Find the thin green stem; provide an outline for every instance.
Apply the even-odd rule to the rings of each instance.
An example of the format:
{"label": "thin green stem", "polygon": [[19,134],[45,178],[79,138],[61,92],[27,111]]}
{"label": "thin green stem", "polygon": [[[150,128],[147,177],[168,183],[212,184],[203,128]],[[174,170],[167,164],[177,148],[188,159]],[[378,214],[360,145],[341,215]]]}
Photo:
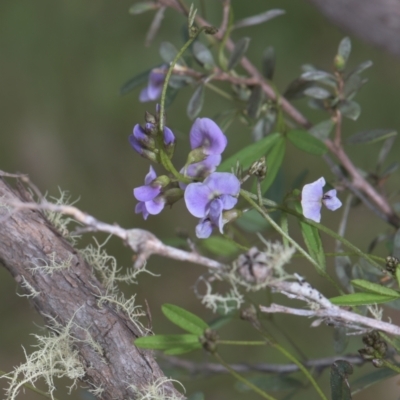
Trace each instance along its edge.
{"label": "thin green stem", "polygon": [[242,189],[241,189],[240,193],[253,207],[255,209],[263,216],[276,231],[290,243],[313,265],[317,268],[317,270],[337,288],[339,292],[342,292],[340,288],[334,280],[323,270],[321,268],[317,261],[312,257],[293,239],[272,219],[269,214],[250,197],[248,192]]}
{"label": "thin green stem", "polygon": [[[302,215],[295,211],[286,207],[280,205],[267,199],[263,199],[263,204],[267,206],[275,208],[297,217],[300,221],[305,223],[316,228],[321,231],[331,236],[335,239],[340,241],[345,246],[351,250],[357,255],[368,260],[373,265],[381,270],[383,269],[381,265],[376,262],[373,257],[363,252],[347,240],[344,238],[336,234],[337,233],[321,224],[317,223],[306,218]],[[241,192],[245,193],[249,198],[253,199],[257,199],[257,195],[251,193],[247,191],[241,190]]]}
{"label": "thin green stem", "polygon": [[165,114],[165,104],[166,94],[170,78],[173,70],[176,64],[190,45],[194,42],[200,33],[204,31],[207,27],[203,27],[198,29],[198,31],[191,37],[189,39],[183,46],[179,51],[173,60],[170,64],[167,74],[166,74],[161,96],[160,107],[159,120],[159,124],[158,129],[161,136],[164,130]]}
{"label": "thin green stem", "polygon": [[315,380],[309,371],[305,368],[303,364],[296,359],[296,357],[292,356],[287,350],[278,344],[276,343],[272,343],[270,344],[274,347],[295,364],[298,366],[298,367],[304,374],[310,382],[314,387],[317,392],[323,400],[328,400]]}
{"label": "thin green stem", "polygon": [[160,150],[160,156],[162,164],[166,170],[172,173],[176,179],[184,183],[191,183],[192,181],[191,179],[178,172],[168,156],[162,148]]}
{"label": "thin green stem", "polygon": [[244,341],[226,340],[218,340],[217,343],[223,345],[235,345],[254,346],[258,346],[265,345],[268,343],[265,341]]}
{"label": "thin green stem", "polygon": [[218,353],[214,353],[214,355],[221,364],[222,365],[228,370],[230,374],[250,388],[264,398],[268,400],[277,400],[276,398],[271,396],[256,386],[245,378],[243,377],[231,368],[222,358]]}
{"label": "thin green stem", "polygon": [[231,95],[218,87],[212,84],[207,82],[206,84],[205,82],[205,86],[216,93],[222,97],[231,101],[235,100],[234,99]]}
{"label": "thin green stem", "polygon": [[[45,392],[38,389],[34,386],[30,384],[26,383],[22,385],[28,389],[45,397],[53,400],[57,400],[58,399]],[[0,370],[0,377],[8,374],[5,372]]]}
{"label": "thin green stem", "polygon": [[397,366],[386,360],[382,360],[384,364],[384,366],[385,366],[390,369],[400,374],[400,367]]}

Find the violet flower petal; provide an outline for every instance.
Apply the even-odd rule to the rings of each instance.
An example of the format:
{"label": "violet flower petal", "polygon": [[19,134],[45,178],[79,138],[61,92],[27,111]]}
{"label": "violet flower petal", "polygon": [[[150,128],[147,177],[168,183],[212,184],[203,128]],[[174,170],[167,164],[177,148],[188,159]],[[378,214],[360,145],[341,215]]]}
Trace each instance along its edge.
{"label": "violet flower petal", "polygon": [[142,102],[147,102],[151,101],[151,99],[148,92],[148,87],[146,87],[142,89],[139,96],[139,101]]}
{"label": "violet flower petal", "polygon": [[156,215],[160,213],[163,209],[165,205],[165,200],[163,197],[159,196],[160,197],[157,197],[153,200],[147,201],[145,202],[145,206],[149,214],[154,215]]}
{"label": "violet flower petal", "polygon": [[145,177],[145,185],[150,185],[152,181],[154,181],[157,177],[156,173],[153,167],[151,166],[150,166],[148,174]]}
{"label": "violet flower petal", "polygon": [[210,219],[213,225],[219,226],[219,222],[221,218],[221,214],[223,209],[223,204],[221,200],[219,199],[215,199],[210,202],[207,212],[208,210],[208,216]]}
{"label": "violet flower petal", "polygon": [[240,189],[240,182],[236,176],[231,173],[223,172],[214,172],[205,179],[204,182],[213,194],[213,197],[224,195],[238,196]]}
{"label": "violet flower petal", "polygon": [[167,146],[175,142],[175,137],[172,131],[167,127],[165,127],[164,130],[164,142]]}
{"label": "violet flower petal", "polygon": [[154,199],[156,197],[160,194],[161,190],[160,186],[153,187],[149,185],[145,185],[135,188],[133,191],[134,197],[138,200],[143,202],[147,202]]}
{"label": "violet flower petal", "polygon": [[222,200],[223,204],[223,209],[225,210],[229,210],[233,208],[236,204],[238,200],[237,198],[230,195],[223,195],[219,198]]}
{"label": "violet flower petal", "polygon": [[197,118],[192,126],[190,133],[190,140],[191,148],[194,149],[201,147],[203,148],[204,154],[210,155],[211,154],[221,154],[226,147],[227,143],[227,139],[221,130],[215,122],[208,118]]}
{"label": "violet flower petal", "polygon": [[210,220],[206,218],[199,221],[198,225],[196,227],[196,236],[201,239],[203,239],[207,238],[211,235],[212,231],[212,225]]}
{"label": "violet flower petal", "polygon": [[304,217],[305,217],[319,223],[321,219],[321,203],[319,202],[309,202],[303,203],[302,201],[302,208]]}
{"label": "violet flower petal", "polygon": [[323,197],[322,201],[323,203],[329,210],[334,211],[342,206],[342,202],[337,198],[337,193],[335,189],[332,189],[324,194]]}
{"label": "violet flower petal", "polygon": [[186,205],[190,213],[194,216],[198,218],[202,218],[206,216],[206,209],[210,200],[212,199],[212,194],[208,186],[203,183],[197,182],[193,183],[190,183],[185,190],[184,197]]}
{"label": "violet flower petal", "polygon": [[144,202],[139,202],[135,207],[135,213],[137,214],[142,213],[144,219],[146,220],[148,218],[149,214],[149,212],[147,210]]}
{"label": "violet flower petal", "polygon": [[[149,77],[148,84],[141,92],[139,98],[141,102],[153,101],[158,99],[161,96],[163,84],[165,80],[165,74],[154,69],[150,72]],[[159,69],[166,70],[167,66],[163,66]]]}
{"label": "violet flower petal", "polygon": [[129,140],[130,144],[137,153],[142,154],[143,152],[143,145],[135,138],[133,134],[132,133],[129,137]]}

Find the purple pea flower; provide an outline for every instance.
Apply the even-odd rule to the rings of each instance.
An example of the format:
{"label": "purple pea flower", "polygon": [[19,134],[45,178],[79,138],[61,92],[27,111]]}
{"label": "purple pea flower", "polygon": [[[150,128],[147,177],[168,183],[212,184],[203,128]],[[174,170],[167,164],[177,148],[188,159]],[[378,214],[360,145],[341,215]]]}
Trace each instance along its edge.
{"label": "purple pea flower", "polygon": [[323,203],[329,210],[334,211],[342,206],[341,201],[337,198],[335,189],[330,190],[324,194],[323,192],[323,188],[325,185],[325,179],[322,177],[316,181],[312,183],[305,185],[302,190],[301,203],[304,216],[314,221],[319,223],[321,218],[321,208]]}
{"label": "purple pea flower", "polygon": [[[184,175],[195,178],[204,178],[215,171],[216,167],[221,163],[221,153],[225,150],[227,143],[227,138],[215,122],[208,118],[197,118],[193,124],[190,133],[190,141],[193,157],[202,160],[190,164],[184,167],[181,171]],[[184,184],[179,184],[183,189],[186,185]]]}
{"label": "purple pea flower", "polygon": [[186,205],[190,213],[197,218],[201,218],[196,228],[196,234],[198,238],[206,238],[211,235],[213,227],[218,227],[222,234],[224,222],[222,214],[224,210],[230,210],[236,205],[238,196],[240,189],[240,183],[237,177],[230,173],[216,172],[211,174],[202,182],[190,183],[185,190],[184,197]]}
{"label": "purple pea flower", "polygon": [[135,213],[142,213],[144,219],[146,220],[150,214],[155,215],[160,213],[164,207],[165,203],[165,199],[161,195],[163,185],[159,182],[156,181],[157,176],[152,166],[150,166],[149,172],[145,177],[145,185],[138,187],[133,190],[134,197],[139,201],[135,208]]}
{"label": "purple pea flower", "polygon": [[[147,156],[155,149],[156,145],[155,137],[157,130],[156,125],[151,123],[146,123],[144,127],[138,124],[135,125],[133,129],[133,133],[129,136],[129,140],[131,145],[135,151],[137,151],[140,155]],[[170,128],[164,126],[164,144],[169,147],[175,143],[175,137],[173,133]]]}
{"label": "purple pea flower", "polygon": [[148,81],[148,85],[141,91],[139,98],[140,102],[144,102],[153,101],[157,100],[161,95],[163,86],[165,80],[166,72],[168,68],[165,64],[159,68],[154,69],[150,72]]}

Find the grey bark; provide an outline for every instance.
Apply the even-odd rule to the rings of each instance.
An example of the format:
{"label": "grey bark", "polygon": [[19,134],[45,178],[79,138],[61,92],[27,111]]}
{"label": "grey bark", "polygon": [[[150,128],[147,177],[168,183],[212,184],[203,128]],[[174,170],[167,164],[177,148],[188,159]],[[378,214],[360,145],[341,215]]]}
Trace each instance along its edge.
{"label": "grey bark", "polygon": [[382,48],[400,58],[400,0],[308,0],[312,3],[327,17],[345,30],[357,36],[364,41],[371,43]]}
{"label": "grey bark", "polygon": [[[11,274],[17,282],[21,283],[24,279],[40,294],[31,299],[36,309],[51,326],[51,317],[64,326],[73,318],[71,333],[76,340],[73,344],[79,352],[80,358],[86,370],[84,381],[89,383],[94,387],[100,387],[104,389],[100,398],[106,400],[122,400],[135,399],[138,395],[127,386],[132,385],[140,389],[145,387],[164,375],[150,353],[136,348],[132,341],[139,336],[140,332],[127,316],[108,303],[98,306],[98,295],[105,295],[105,290],[93,274],[91,267],[60,233],[52,226],[40,211],[24,210],[11,214],[8,219],[6,207],[0,207],[0,261]],[[31,269],[37,261],[51,263],[50,256],[53,252],[59,260],[66,260],[71,257],[71,267],[67,270],[62,270],[49,274],[39,270],[32,273]],[[5,201],[32,201],[24,188],[13,189],[0,177],[0,200]],[[88,333],[102,349],[101,354],[86,342]],[[163,389],[169,392],[179,395],[169,382]]]}

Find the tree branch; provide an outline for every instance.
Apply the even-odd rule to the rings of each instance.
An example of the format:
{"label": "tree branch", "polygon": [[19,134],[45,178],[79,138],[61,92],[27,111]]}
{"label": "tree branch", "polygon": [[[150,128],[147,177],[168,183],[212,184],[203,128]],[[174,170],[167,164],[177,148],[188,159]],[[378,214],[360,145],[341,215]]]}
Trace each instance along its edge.
{"label": "tree branch", "polygon": [[[11,210],[7,203],[21,203],[32,199],[22,186],[17,190],[13,189],[0,177],[0,250],[0,261],[11,274],[24,291],[28,290],[33,304],[50,328],[54,320],[60,325],[65,327],[72,321],[70,333],[86,373],[84,380],[94,388],[99,388],[103,390],[99,398],[106,400],[137,398],[140,392],[157,380],[165,377],[149,352],[136,348],[133,343],[134,339],[143,335],[143,329],[126,314],[107,301],[99,302],[100,297],[106,297],[107,293],[93,273],[93,269],[82,256],[48,221],[41,212],[29,209]],[[60,263],[68,262],[68,268],[58,270],[50,274],[41,268],[31,269],[37,265],[50,265],[55,260]],[[168,381],[160,388],[178,398],[181,396]],[[88,336],[96,343],[96,349],[88,343]]]}

